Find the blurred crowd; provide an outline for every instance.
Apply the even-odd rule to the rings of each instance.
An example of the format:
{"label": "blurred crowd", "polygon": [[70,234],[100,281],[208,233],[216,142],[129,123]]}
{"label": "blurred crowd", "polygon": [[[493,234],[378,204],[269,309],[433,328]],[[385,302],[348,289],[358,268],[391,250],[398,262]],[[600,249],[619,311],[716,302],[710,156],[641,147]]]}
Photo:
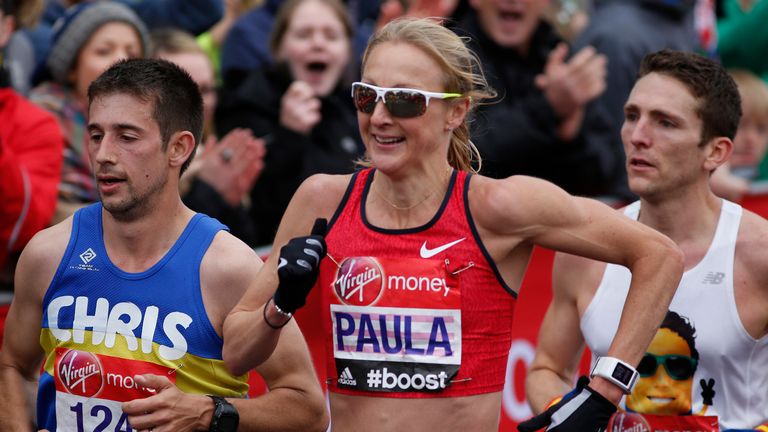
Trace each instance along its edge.
{"label": "blurred crowd", "polygon": [[635,199],[627,186],[624,156],[619,132],[624,118],[623,107],[643,56],[663,48],[699,52],[718,59],[731,71],[741,91],[743,116],[735,141],[734,157],[711,177],[714,191],[736,202],[768,176],[768,86],[768,0],[154,0],[0,0],[0,269],[0,286],[10,290],[14,259],[34,233],[98,199],[85,149],[87,88],[108,66],[123,58],[158,57],[177,63],[198,83],[205,102],[205,136],[193,164],[184,175],[181,188],[184,201],[191,208],[219,219],[237,236],[253,247],[271,244],[282,214],[300,183],[314,173],[351,173],[364,153],[349,87],[359,76],[360,55],[369,36],[382,25],[401,16],[435,17],[469,41],[497,95],[473,119],[472,139],[483,159],[480,173],[498,178],[521,174],[548,179],[573,194],[595,197],[616,205]]}

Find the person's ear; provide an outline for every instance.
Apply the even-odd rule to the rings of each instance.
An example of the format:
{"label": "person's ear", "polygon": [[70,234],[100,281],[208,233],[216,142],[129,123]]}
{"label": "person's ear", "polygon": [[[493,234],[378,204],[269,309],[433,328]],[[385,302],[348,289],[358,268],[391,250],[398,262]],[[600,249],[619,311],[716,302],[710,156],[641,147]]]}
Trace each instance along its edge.
{"label": "person's ear", "polygon": [[453,102],[447,116],[446,126],[445,130],[452,130],[456,129],[462,125],[470,109],[470,101],[469,97],[463,97]]}
{"label": "person's ear", "polygon": [[733,144],[732,140],[726,137],[714,137],[706,147],[707,151],[704,163],[704,168],[710,172],[727,162],[730,158],[733,151]]}
{"label": "person's ear", "polygon": [[169,142],[167,151],[169,160],[169,165],[173,167],[181,167],[189,158],[196,148],[194,135],[188,131],[181,131],[173,134]]}

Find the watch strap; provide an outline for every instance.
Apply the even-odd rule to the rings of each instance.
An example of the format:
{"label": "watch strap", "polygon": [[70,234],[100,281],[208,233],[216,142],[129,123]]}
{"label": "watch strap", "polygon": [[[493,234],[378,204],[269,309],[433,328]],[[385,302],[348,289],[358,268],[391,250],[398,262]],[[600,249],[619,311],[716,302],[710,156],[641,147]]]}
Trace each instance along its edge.
{"label": "watch strap", "polygon": [[617,358],[611,357],[599,357],[596,362],[590,374],[591,379],[598,376],[607,380],[622,389],[625,394],[630,394],[639,376],[637,370],[629,364]]}
{"label": "watch strap", "polygon": [[212,395],[206,395],[214,401],[214,412],[211,419],[211,423],[209,429],[210,432],[236,432],[239,421],[239,415],[236,408],[223,397]]}

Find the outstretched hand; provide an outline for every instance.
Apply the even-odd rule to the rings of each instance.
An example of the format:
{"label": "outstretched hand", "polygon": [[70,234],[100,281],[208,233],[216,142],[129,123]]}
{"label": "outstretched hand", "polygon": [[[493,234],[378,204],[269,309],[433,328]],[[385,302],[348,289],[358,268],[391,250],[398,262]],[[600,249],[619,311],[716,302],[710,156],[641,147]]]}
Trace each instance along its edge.
{"label": "outstretched hand", "polygon": [[128,420],[132,428],[137,431],[148,430],[155,432],[160,432],[208,430],[214,407],[211,399],[202,395],[193,395],[182,392],[166,377],[152,374],[135,375],[136,384],[157,392],[153,396],[124,403],[122,407],[124,412],[128,415]]}
{"label": "outstretched hand", "polygon": [[327,230],[327,220],[319,217],[315,222],[310,235],[294,238],[281,248],[277,272],[278,272],[279,283],[274,296],[274,303],[281,310],[288,313],[292,313],[305,304],[306,299],[318,276],[320,263],[326,253],[325,235]]}
{"label": "outstretched hand", "polygon": [[543,429],[554,432],[597,432],[606,430],[610,417],[617,409],[616,405],[588,386],[590,380],[585,376],[581,376],[578,381],[576,388],[564,396],[561,401],[553,405],[542,413],[518,425],[518,432],[533,432]]}

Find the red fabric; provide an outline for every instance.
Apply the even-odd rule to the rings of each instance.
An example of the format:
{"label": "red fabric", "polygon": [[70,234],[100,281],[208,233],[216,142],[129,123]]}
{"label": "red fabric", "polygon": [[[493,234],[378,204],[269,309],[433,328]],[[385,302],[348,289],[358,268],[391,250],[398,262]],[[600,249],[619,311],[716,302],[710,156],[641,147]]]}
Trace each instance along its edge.
{"label": "red fabric", "polygon": [[[0,266],[4,265],[9,253],[20,251],[34,234],[48,225],[54,213],[62,161],[63,138],[54,117],[42,109],[34,105],[10,89],[3,87],[0,91]],[[14,229],[18,225],[21,229],[14,235]]]}
{"label": "red fabric", "polygon": [[[449,199],[444,203],[438,218],[423,227],[406,230],[384,232],[373,229],[362,220],[361,206],[366,198],[372,171],[366,170],[359,173],[348,200],[344,204],[337,220],[333,221],[326,239],[329,254],[340,264],[346,257],[386,257],[390,259],[420,259],[420,251],[426,240],[430,246],[445,245],[461,238],[465,239],[434,257],[439,260],[450,259],[449,272],[472,262],[474,266],[458,274],[461,293],[461,314],[462,350],[461,365],[452,385],[440,392],[429,393],[423,392],[369,392],[339,388],[335,379],[339,376],[333,356],[333,341],[330,325],[329,297],[323,297],[323,323],[326,327],[327,370],[330,391],[384,397],[454,397],[502,391],[511,337],[511,328],[515,298],[497,278],[495,265],[488,260],[474,233],[473,224],[468,218],[464,198],[466,173],[459,172],[449,191]],[[320,286],[324,296],[333,296],[333,283],[337,268],[329,258],[321,264]]]}

